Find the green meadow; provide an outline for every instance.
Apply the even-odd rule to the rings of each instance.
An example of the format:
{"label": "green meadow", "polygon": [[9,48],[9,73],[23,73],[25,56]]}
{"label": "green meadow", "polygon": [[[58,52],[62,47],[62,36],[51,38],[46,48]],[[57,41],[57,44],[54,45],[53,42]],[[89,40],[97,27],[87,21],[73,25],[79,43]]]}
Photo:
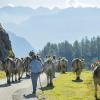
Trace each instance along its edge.
{"label": "green meadow", "polygon": [[[47,100],[95,100],[94,93],[94,88],[92,76],[92,72],[88,71],[84,71],[83,73],[82,71],[81,78],[83,81],[81,82],[77,82],[73,81],[75,80],[75,74],[71,72],[67,72],[69,73],[59,75],[58,78],[57,77],[54,81],[54,88],[52,89],[48,89],[44,90],[44,95],[46,99]],[[100,99],[100,87],[98,90],[98,96]]]}
{"label": "green meadow", "polygon": [[2,79],[6,77],[6,76],[5,72],[1,71],[0,72],[0,79]]}

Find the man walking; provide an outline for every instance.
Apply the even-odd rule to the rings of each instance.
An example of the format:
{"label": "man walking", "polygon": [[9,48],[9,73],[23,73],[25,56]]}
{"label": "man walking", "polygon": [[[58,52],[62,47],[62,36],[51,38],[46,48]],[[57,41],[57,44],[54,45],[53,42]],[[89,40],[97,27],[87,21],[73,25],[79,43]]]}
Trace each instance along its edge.
{"label": "man walking", "polygon": [[37,82],[39,76],[42,71],[42,66],[41,62],[37,59],[35,53],[34,52],[30,52],[29,55],[31,56],[32,60],[29,66],[31,73],[31,77],[33,89],[33,94],[36,94]]}

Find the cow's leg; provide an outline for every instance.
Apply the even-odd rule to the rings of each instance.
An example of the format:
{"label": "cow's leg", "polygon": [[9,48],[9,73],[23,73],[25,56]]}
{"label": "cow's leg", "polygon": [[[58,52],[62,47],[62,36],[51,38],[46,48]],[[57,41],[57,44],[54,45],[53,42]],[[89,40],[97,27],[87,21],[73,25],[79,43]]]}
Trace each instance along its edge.
{"label": "cow's leg", "polygon": [[59,65],[59,72],[63,72],[61,70],[61,65]]}
{"label": "cow's leg", "polygon": [[55,70],[54,73],[53,78],[57,77],[55,75]]}
{"label": "cow's leg", "polygon": [[51,86],[50,85],[49,79],[49,75],[47,75],[47,87]]}
{"label": "cow's leg", "polygon": [[9,79],[10,85],[11,83],[11,74],[10,72]]}
{"label": "cow's leg", "polygon": [[22,72],[20,78],[22,78],[22,77],[24,73],[25,72]]}
{"label": "cow's leg", "polygon": [[9,73],[7,76],[7,84],[9,84]]}
{"label": "cow's leg", "polygon": [[7,70],[6,74],[7,78],[7,84],[10,84],[10,74]]}
{"label": "cow's leg", "polygon": [[78,80],[78,76],[76,71],[76,80]]}
{"label": "cow's leg", "polygon": [[8,84],[10,85],[11,84],[10,80],[11,74],[10,72],[8,75]]}
{"label": "cow's leg", "polygon": [[9,75],[8,71],[6,71],[7,83],[8,85],[9,81],[8,75]]}
{"label": "cow's leg", "polygon": [[15,82],[17,82],[17,72],[15,70]]}
{"label": "cow's leg", "polygon": [[26,68],[26,77],[30,78],[31,73],[30,72],[28,68]]}
{"label": "cow's leg", "polygon": [[53,71],[53,78],[55,78],[55,68]]}
{"label": "cow's leg", "polygon": [[26,67],[26,77],[29,77],[28,67]]}
{"label": "cow's leg", "polygon": [[64,70],[66,73],[67,69],[66,65],[65,64]]}
{"label": "cow's leg", "polygon": [[27,77],[27,72],[25,67],[25,72]]}
{"label": "cow's leg", "polygon": [[24,67],[21,73],[21,79],[24,73]]}
{"label": "cow's leg", "polygon": [[80,75],[81,73],[79,69],[77,72],[76,70],[76,80],[80,80]]}
{"label": "cow's leg", "polygon": [[50,75],[50,86],[53,86],[53,81],[52,83],[53,77],[53,75]]}
{"label": "cow's leg", "polygon": [[26,78],[28,74],[27,73],[27,68],[25,68],[26,72]]}
{"label": "cow's leg", "polygon": [[9,79],[9,75],[7,75],[7,84],[11,83],[10,82]]}
{"label": "cow's leg", "polygon": [[59,73],[60,71],[60,66],[59,64],[57,68],[59,69],[57,69]]}
{"label": "cow's leg", "polygon": [[12,73],[12,82],[14,82],[13,77],[14,73]]}
{"label": "cow's leg", "polygon": [[65,67],[64,65],[63,67],[63,71],[61,72],[65,73],[66,72]]}
{"label": "cow's leg", "polygon": [[97,99],[97,83],[94,83],[95,89],[95,96]]}
{"label": "cow's leg", "polygon": [[28,69],[28,76],[30,79],[31,73]]}
{"label": "cow's leg", "polygon": [[18,79],[20,82],[21,77],[20,76],[20,71],[18,74]]}
{"label": "cow's leg", "polygon": [[62,66],[60,66],[60,71],[62,74]]}
{"label": "cow's leg", "polygon": [[8,76],[6,76],[7,78],[7,85],[8,83]]}
{"label": "cow's leg", "polygon": [[76,71],[76,80],[80,80],[80,77],[77,73]]}

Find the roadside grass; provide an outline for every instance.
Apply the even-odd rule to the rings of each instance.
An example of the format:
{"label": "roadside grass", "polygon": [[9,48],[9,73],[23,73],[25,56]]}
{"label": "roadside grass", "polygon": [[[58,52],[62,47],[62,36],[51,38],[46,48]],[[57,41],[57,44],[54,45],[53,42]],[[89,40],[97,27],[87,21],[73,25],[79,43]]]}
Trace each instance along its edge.
{"label": "roadside grass", "polygon": [[[81,78],[83,81],[84,82],[73,82],[72,80],[76,79],[75,78],[75,74],[71,72],[65,73],[67,74],[61,74],[58,78],[54,80],[54,88],[52,89],[48,89],[47,91],[47,88],[44,92],[44,95],[46,99],[47,100],[95,100],[94,95],[94,87],[92,79],[92,72],[88,71],[84,71],[83,73],[82,71]],[[99,99],[100,97],[100,89],[99,87],[98,94]],[[41,98],[39,99],[41,100]]]}
{"label": "roadside grass", "polygon": [[6,76],[5,72],[1,71],[0,72],[0,79],[2,79],[6,77]]}

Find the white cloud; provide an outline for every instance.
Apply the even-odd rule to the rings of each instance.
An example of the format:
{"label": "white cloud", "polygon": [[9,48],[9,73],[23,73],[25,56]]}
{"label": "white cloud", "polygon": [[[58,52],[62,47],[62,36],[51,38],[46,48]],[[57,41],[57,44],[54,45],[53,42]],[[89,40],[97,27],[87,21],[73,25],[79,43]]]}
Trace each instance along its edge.
{"label": "white cloud", "polygon": [[100,7],[100,0],[66,0],[66,7],[73,7],[77,8],[78,7],[84,7],[82,8],[89,7]]}
{"label": "white cloud", "polygon": [[[20,4],[23,3],[24,6],[28,5],[33,8],[36,8],[41,6],[51,8],[58,7],[59,8],[63,8],[67,5],[64,4],[66,4],[66,0],[29,0],[31,1],[27,0],[20,0],[19,2]],[[24,1],[24,4],[23,2]],[[28,1],[29,1],[29,2],[28,3]]]}
{"label": "white cloud", "polygon": [[60,8],[75,7],[75,8],[78,7],[100,7],[100,0],[0,0],[0,4],[1,6],[4,5],[10,4],[10,6],[16,5],[17,6],[28,6],[34,8],[40,7],[41,6],[51,8],[57,7]]}
{"label": "white cloud", "polygon": [[7,6],[14,7],[15,7],[15,5],[10,3],[8,3]]}

